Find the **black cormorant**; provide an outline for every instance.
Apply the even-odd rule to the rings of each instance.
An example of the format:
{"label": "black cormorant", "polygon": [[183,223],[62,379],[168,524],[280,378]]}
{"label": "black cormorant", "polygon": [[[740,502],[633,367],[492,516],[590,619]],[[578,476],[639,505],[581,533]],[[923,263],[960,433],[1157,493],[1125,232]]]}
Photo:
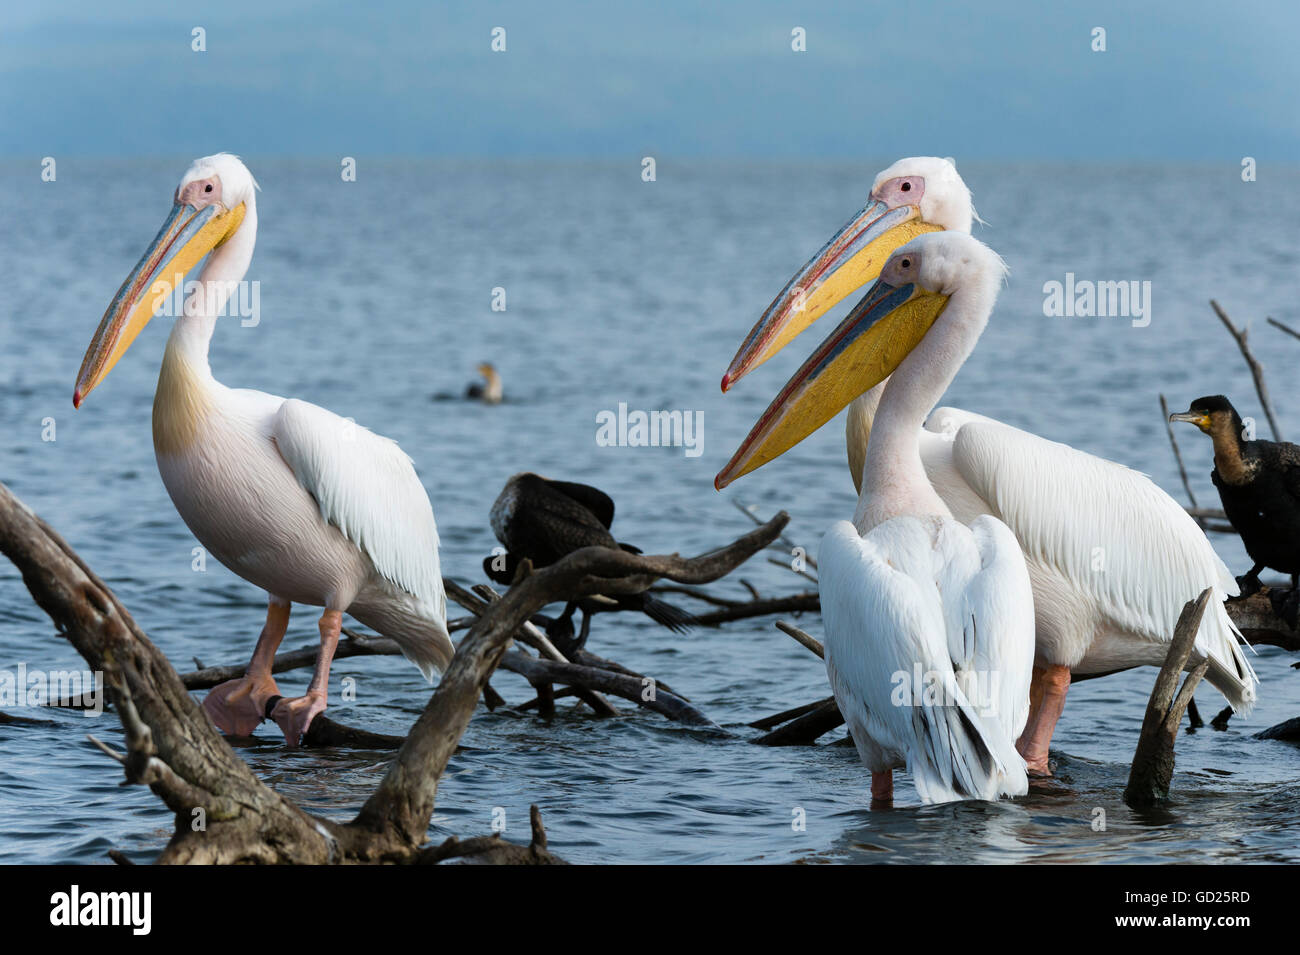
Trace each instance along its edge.
{"label": "black cormorant", "polygon": [[[507,552],[485,558],[482,566],[490,579],[509,586],[521,561],[529,559],[535,567],[544,567],[585,546],[603,546],[640,554],[639,548],[617,541],[609,531],[614,517],[614,502],[603,492],[589,485],[548,479],[526,471],[510,478],[492,507],[490,520],[494,533]],[[575,645],[581,646],[587,637],[590,615],[604,608],[641,611],[660,624],[676,632],[683,632],[696,622],[692,615],[647,593],[571,601],[548,633],[567,642],[566,636],[572,633],[572,613],[580,606],[584,612],[582,631]]]}
{"label": "black cormorant", "polygon": [[1187,412],[1171,415],[1169,420],[1190,422],[1213,439],[1214,457],[1213,482],[1219,492],[1226,516],[1240,536],[1254,567],[1237,580],[1244,597],[1260,590],[1259,572],[1267,567],[1291,576],[1292,589],[1279,612],[1293,625],[1300,607],[1297,583],[1300,576],[1300,447],[1293,443],[1246,439],[1243,421],[1226,397],[1219,395],[1196,398]]}

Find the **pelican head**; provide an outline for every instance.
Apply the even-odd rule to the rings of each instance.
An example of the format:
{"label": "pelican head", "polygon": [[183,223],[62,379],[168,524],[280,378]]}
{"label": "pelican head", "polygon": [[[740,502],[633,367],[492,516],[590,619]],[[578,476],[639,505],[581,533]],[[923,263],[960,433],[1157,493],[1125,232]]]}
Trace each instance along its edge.
{"label": "pelican head", "polygon": [[973,291],[973,307],[962,312],[961,320],[980,323],[974,334],[981,332],[1007,269],[998,254],[966,233],[941,232],[921,235],[894,252],[886,262],[877,281],[845,319],[816,350],[784,386],[714,482],[717,490],[784,453],[821,427],[850,402],[889,377],[926,336],[958,289]]}
{"label": "pelican head", "polygon": [[159,308],[205,255],[228,240],[239,228],[247,212],[254,207],[256,184],[250,172],[238,157],[223,153],[195,160],[176,187],[173,206],[160,229],[111,302],[86,352],[77,380],[73,401],[78,408],[87,395],[104,379]]}
{"label": "pelican head", "polygon": [[969,233],[975,216],[970,193],[951,160],[935,157],[909,157],[898,161],[877,175],[866,204],[795,274],[753,327],[721,380],[723,391],[774,355],[841,300],[879,275],[881,267],[894,251],[920,234],[941,230]]}

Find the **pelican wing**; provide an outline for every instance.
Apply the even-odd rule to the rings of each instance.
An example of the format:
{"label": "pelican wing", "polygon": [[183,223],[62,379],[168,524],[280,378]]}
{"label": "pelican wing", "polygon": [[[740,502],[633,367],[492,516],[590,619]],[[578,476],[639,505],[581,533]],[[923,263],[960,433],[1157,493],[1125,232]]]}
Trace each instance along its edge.
{"label": "pelican wing", "polygon": [[397,587],[428,604],[445,621],[446,604],[438,553],[439,538],[430,501],[409,457],[392,441],[318,406],[290,398],[282,403],[273,420],[272,435],[279,452],[301,484],[315,499],[324,520],[333,525],[367,555],[378,573]]}
{"label": "pelican wing", "polygon": [[972,541],[978,553],[979,569],[972,575],[964,590],[963,645],[966,658],[953,657],[958,666],[977,675],[973,685],[979,690],[978,704],[999,724],[1006,739],[1017,740],[1026,725],[1029,706],[1029,688],[1035,652],[1035,635],[1032,588],[1022,551],[1013,533],[1004,523],[990,516],[979,516],[969,526]]}
{"label": "pelican wing", "polygon": [[1142,474],[1115,463],[977,415],[940,408],[926,426],[952,432],[952,466],[993,514],[1010,528],[1030,562],[1064,577],[1099,619],[1109,620],[1114,628],[1159,643],[1171,640],[1182,607],[1208,585],[1217,588],[1216,599],[1203,619],[1196,647],[1211,660],[1209,678],[1239,711],[1253,703],[1255,677],[1238,644],[1236,630],[1221,604],[1224,597],[1238,593],[1236,583],[1196,523],[1172,498]]}
{"label": "pelican wing", "polygon": [[[1000,727],[982,715],[959,681],[950,648],[971,643],[970,662],[996,659],[1000,644],[985,640],[995,623],[985,619],[981,593],[968,591],[972,579],[979,577],[981,556],[971,532],[950,521],[899,518],[878,526],[863,539],[849,522],[838,522],[824,537],[819,562],[828,676],[864,761],[875,772],[903,758],[925,803],[1023,793],[1028,788],[1023,763]],[[1032,625],[1020,636],[1032,657]],[[1028,666],[1022,660],[1020,678],[1027,694]]]}
{"label": "pelican wing", "polygon": [[963,693],[983,716],[997,723],[1005,740],[1017,740],[1027,720],[1035,640],[1032,589],[1023,554],[1008,526],[989,515],[980,515],[969,526],[947,519],[936,524],[933,574],[944,613],[948,655]]}

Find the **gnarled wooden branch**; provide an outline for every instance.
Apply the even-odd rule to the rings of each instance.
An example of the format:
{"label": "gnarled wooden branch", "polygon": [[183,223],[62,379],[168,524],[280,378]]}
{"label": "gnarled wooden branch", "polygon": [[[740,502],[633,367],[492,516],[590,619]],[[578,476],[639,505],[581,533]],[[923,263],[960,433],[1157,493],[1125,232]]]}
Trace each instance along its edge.
{"label": "gnarled wooden branch", "polygon": [[127,732],[129,752],[123,756],[128,778],[147,784],[176,815],[176,829],[159,862],[326,862],[332,858],[335,823],[314,819],[262,784],[203,715],[162,653],[144,635],[108,587],[86,566],[61,537],[0,484],[0,549],[15,563],[33,597],[94,671],[103,672],[106,690]]}
{"label": "gnarled wooden branch", "polygon": [[[146,637],[114,595],[56,533],[0,483],[0,550],[15,563],[33,597],[92,668],[103,674],[105,687],[126,732],[126,754],[102,747],[123,765],[128,780],[148,785],[175,814],[175,829],[158,862],[263,863],[416,862],[420,859],[439,779],[469,720],[477,699],[511,638],[534,612],[561,594],[636,593],[662,577],[693,585],[718,578],[770,543],[789,521],[783,514],[726,547],[692,559],[635,555],[591,547],[524,579],[476,620],[378,789],[352,823],[340,824],[310,815],[263,784],[209,722],[163,654]],[[521,861],[499,844],[484,860]]]}
{"label": "gnarled wooden branch", "polygon": [[1248,598],[1232,599],[1225,604],[1229,616],[1241,632],[1244,639],[1252,645],[1270,645],[1291,651],[1300,651],[1300,633],[1292,629],[1275,613],[1270,597],[1270,588],[1266,587]]}
{"label": "gnarled wooden branch", "polygon": [[550,853],[547,849],[547,838],[538,807],[534,805],[529,808],[532,833],[532,843],[525,847],[506,842],[497,835],[460,841],[453,836],[438,846],[422,850],[416,861],[420,864],[436,864],[452,859],[459,859],[475,864],[508,865],[568,865],[566,861]]}
{"label": "gnarled wooden branch", "polygon": [[763,525],[728,546],[692,559],[670,556],[646,556],[600,547],[584,548],[537,573],[524,562],[517,581],[500,600],[490,605],[462,642],[440,684],[378,788],[352,825],[372,831],[390,833],[401,847],[419,844],[431,816],[439,780],[455,745],[468,722],[480,686],[495,669],[512,634],[540,608],[559,598],[572,599],[595,594],[620,594],[642,592],[662,577],[684,584],[710,583],[727,573],[776,539],[789,520],[783,511]]}
{"label": "gnarled wooden branch", "polygon": [[1195,601],[1188,601],[1180,614],[1165,662],[1158,674],[1149,700],[1124,795],[1125,803],[1134,808],[1147,808],[1167,799],[1174,766],[1174,743],[1184,712],[1209,665],[1208,657],[1192,670],[1179,689],[1178,680],[1193,650],[1201,619],[1214,592],[1213,588],[1206,588]]}
{"label": "gnarled wooden branch", "polygon": [[776,729],[752,741],[757,744],[770,746],[811,745],[824,734],[844,725],[845,721],[833,696],[812,705],[810,709]]}
{"label": "gnarled wooden branch", "polygon": [[578,666],[572,663],[533,658],[514,651],[506,654],[499,665],[523,676],[535,685],[540,683],[565,685],[575,689],[584,688],[608,692],[687,725],[705,727],[722,732],[721,728],[688,702],[649,678],[635,677],[600,668]]}

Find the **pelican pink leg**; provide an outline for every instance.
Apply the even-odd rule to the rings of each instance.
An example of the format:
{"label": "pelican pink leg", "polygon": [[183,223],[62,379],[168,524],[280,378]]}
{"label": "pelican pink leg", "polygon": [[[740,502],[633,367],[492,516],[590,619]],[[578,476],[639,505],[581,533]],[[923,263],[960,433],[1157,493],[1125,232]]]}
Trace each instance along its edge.
{"label": "pelican pink leg", "polygon": [[893,797],[893,771],[888,769],[881,772],[872,772],[871,779],[872,807],[881,808],[892,805]]}
{"label": "pelican pink leg", "polygon": [[1030,776],[1048,777],[1052,775],[1048,761],[1049,749],[1055,726],[1063,711],[1071,677],[1069,666],[1052,664],[1045,667],[1034,667],[1030,693],[1030,710],[1025,729],[1017,742],[1017,749],[1025,760]]}
{"label": "pelican pink leg", "polygon": [[280,727],[289,746],[297,746],[307,731],[314,717],[326,709],[329,674],[333,656],[336,651],[341,631],[342,615],[339,610],[326,610],[319,621],[321,645],[313,677],[306,694],[301,697],[281,700],[273,709],[271,716]]}
{"label": "pelican pink leg", "polygon": [[228,735],[250,736],[265,717],[265,708],[268,701],[280,695],[277,685],[272,675],[272,666],[275,654],[287,630],[291,606],[272,597],[268,607],[266,623],[260,635],[252,658],[244,676],[221,684],[211,690],[203,702],[203,708],[215,725]]}

